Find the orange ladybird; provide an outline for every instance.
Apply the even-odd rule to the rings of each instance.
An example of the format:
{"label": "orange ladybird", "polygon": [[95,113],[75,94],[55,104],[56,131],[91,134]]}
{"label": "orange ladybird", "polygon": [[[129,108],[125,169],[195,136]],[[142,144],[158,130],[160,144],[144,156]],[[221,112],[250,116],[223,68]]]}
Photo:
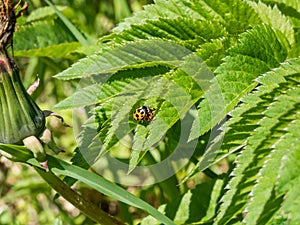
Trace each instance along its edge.
{"label": "orange ladybird", "polygon": [[151,121],[153,119],[155,111],[155,109],[151,107],[146,106],[142,106],[135,110],[135,113],[134,111],[133,116],[134,120],[139,121],[143,120],[146,121]]}

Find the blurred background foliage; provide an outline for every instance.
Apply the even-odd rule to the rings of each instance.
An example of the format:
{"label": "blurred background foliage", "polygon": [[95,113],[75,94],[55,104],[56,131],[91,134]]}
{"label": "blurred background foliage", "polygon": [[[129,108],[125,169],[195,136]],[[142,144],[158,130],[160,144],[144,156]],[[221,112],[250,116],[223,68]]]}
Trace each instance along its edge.
{"label": "blurred background foliage", "polygon": [[[29,225],[42,224],[61,224],[62,220],[64,224],[95,224],[83,215],[69,203],[60,198],[54,201],[54,192],[39,176],[33,169],[23,165],[9,161],[5,158],[0,156],[0,225],[25,224]],[[72,111],[66,111],[60,112],[54,109],[54,105],[68,96],[76,90],[77,81],[67,82],[54,79],[52,76],[64,70],[79,59],[85,55],[79,52],[67,57],[60,57],[60,52],[54,52],[48,56],[38,52],[32,53],[27,53],[29,57],[17,50],[25,46],[26,43],[19,42],[14,44],[15,56],[25,88],[29,87],[38,77],[40,80],[40,85],[33,97],[42,109],[49,109],[61,114],[65,119],[67,123],[72,124]],[[153,2],[150,0],[101,0],[53,0],[52,3],[59,7],[61,11],[82,33],[92,45],[97,45],[97,40],[104,35],[109,33],[122,19],[129,16],[134,12],[141,10],[144,5]],[[47,122],[49,128],[54,131],[55,140],[59,146],[66,150],[66,154],[59,156],[68,159],[72,156],[76,143],[72,129],[64,128],[57,119],[49,119]],[[115,202],[106,199],[100,194],[81,185],[78,188],[85,197],[93,201],[106,211],[115,214],[118,212],[118,207],[123,207]],[[18,19],[15,36],[18,36],[18,32],[29,19],[34,20],[32,12],[36,11],[48,5],[42,0],[27,0],[29,5],[27,13],[22,17]],[[49,19],[57,17],[54,13],[49,15]],[[36,35],[29,30],[28,35]],[[57,33],[57,38],[63,34]],[[135,213],[133,208],[131,213]],[[151,199],[151,196],[146,197]]]}

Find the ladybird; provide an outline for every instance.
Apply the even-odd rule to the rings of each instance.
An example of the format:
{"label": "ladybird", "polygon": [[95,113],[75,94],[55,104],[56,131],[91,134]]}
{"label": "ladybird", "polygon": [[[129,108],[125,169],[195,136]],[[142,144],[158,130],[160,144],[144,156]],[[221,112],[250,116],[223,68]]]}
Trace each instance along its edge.
{"label": "ladybird", "polygon": [[134,120],[139,121],[143,120],[146,121],[151,121],[153,119],[155,111],[155,109],[151,107],[146,106],[142,106],[135,110],[135,113],[134,111],[133,116]]}

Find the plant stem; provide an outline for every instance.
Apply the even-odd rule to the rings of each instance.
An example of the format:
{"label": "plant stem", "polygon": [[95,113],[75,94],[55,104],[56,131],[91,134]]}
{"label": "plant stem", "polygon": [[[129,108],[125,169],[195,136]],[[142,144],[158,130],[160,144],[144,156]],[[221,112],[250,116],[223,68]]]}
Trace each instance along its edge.
{"label": "plant stem", "polygon": [[125,223],[118,221],[118,220],[102,210],[94,204],[86,200],[72,189],[68,186],[54,174],[51,171],[47,172],[44,170],[38,167],[33,166],[35,167],[34,168],[45,181],[56,191],[63,197],[77,208],[83,213],[91,219],[100,224],[105,225],[114,225],[112,224],[120,225]]}

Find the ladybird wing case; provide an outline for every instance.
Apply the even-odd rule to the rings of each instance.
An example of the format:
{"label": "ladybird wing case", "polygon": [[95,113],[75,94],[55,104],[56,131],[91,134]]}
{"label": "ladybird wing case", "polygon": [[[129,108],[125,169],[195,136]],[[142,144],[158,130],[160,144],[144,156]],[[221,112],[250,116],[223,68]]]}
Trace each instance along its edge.
{"label": "ladybird wing case", "polygon": [[133,118],[138,121],[143,120],[146,114],[146,112],[144,108],[142,107],[144,106],[140,107],[137,109],[135,111],[133,115]]}

